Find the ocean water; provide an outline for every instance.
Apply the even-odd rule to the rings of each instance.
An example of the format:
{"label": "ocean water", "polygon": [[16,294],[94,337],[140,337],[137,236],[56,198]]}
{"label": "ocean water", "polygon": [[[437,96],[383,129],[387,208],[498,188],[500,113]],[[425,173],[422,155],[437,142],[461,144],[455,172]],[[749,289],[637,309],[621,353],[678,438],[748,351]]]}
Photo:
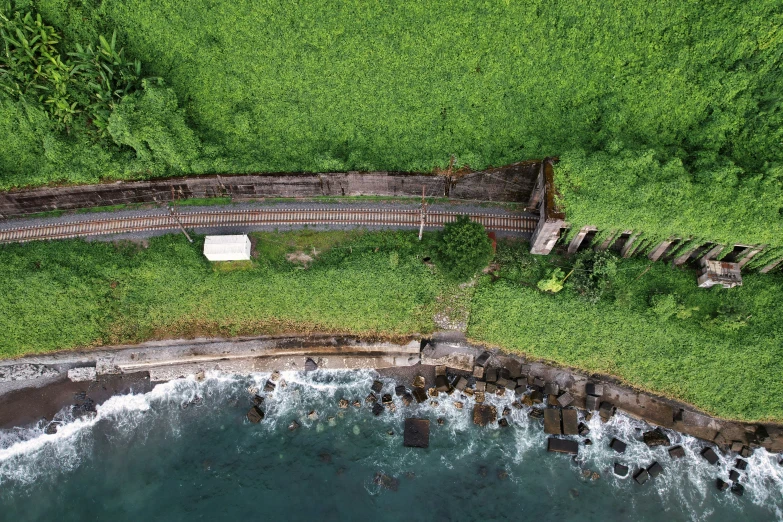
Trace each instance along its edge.
{"label": "ocean water", "polygon": [[[267,417],[259,424],[250,424],[244,416],[252,404],[249,389],[262,387],[269,375],[231,376],[211,373],[200,383],[191,377],[158,385],[149,394],[115,397],[99,407],[95,417],[73,419],[64,414],[57,434],[45,434],[41,428],[6,431],[0,435],[0,521],[31,521],[358,520],[385,521],[494,520],[625,521],[731,521],[783,519],[783,469],[776,456],[759,449],[749,460],[748,473],[743,473],[744,497],[716,490],[715,478],[727,479],[733,458],[721,456],[720,464],[711,467],[699,455],[702,443],[671,431],[667,434],[686,449],[687,457],[673,462],[664,448],[649,448],[637,440],[648,426],[620,415],[603,425],[597,417],[589,422],[591,446],[581,446],[579,457],[547,453],[541,421],[527,417],[528,410],[511,408],[510,427],[472,425],[472,398],[440,395],[437,408],[426,403],[404,407],[396,396],[397,410],[374,417],[362,399],[369,394],[375,371],[323,371],[281,374],[287,384],[268,394],[264,407]],[[424,449],[403,447],[403,419],[412,416],[431,419],[430,448]],[[666,468],[663,474],[640,487],[631,477],[619,478],[610,471],[615,460],[636,468],[656,460]],[[613,436],[629,442],[622,456],[607,447]],[[342,398],[362,400],[361,408],[339,409],[337,402]],[[492,397],[500,413],[514,397]],[[395,382],[385,379],[384,393],[393,393]],[[302,426],[292,432],[287,428],[294,419]],[[462,411],[453,406],[454,399],[466,403]],[[377,484],[381,473],[388,486]]]}

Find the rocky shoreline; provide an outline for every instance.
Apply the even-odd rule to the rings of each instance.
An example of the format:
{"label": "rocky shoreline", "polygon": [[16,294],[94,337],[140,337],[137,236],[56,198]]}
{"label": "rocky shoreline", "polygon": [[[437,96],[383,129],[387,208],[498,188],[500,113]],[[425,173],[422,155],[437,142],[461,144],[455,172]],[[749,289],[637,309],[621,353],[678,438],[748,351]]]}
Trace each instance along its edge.
{"label": "rocky shoreline", "polygon": [[[560,435],[580,435],[580,429],[575,412],[585,415],[599,415],[606,420],[618,411],[657,427],[667,428],[702,439],[717,451],[747,453],[761,447],[772,453],[783,452],[783,425],[732,422],[708,416],[687,404],[635,390],[606,376],[588,374],[473,345],[456,332],[439,332],[429,339],[409,338],[397,343],[365,340],[350,336],[321,335],[161,341],[82,352],[61,352],[0,362],[0,429],[34,425],[43,419],[47,421],[64,408],[70,407],[77,413],[89,412],[115,394],[146,393],[157,383],[214,370],[227,373],[271,372],[276,370],[337,369],[376,369],[381,375],[409,385],[417,375],[425,378],[425,388],[448,393],[471,394],[479,407],[478,398],[490,393],[514,395],[521,406],[539,405],[545,429],[553,437],[550,449],[557,451],[573,450]],[[489,418],[492,413],[478,407],[473,419]]]}

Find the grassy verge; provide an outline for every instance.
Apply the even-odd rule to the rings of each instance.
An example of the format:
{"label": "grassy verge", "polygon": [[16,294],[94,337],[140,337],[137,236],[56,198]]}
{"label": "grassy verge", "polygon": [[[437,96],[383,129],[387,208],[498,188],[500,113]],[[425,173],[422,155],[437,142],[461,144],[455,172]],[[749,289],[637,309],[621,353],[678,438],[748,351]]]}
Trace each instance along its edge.
{"label": "grassy verge", "polygon": [[[0,250],[0,262],[6,275],[0,282],[0,331],[0,356],[9,357],[75,347],[140,341],[152,338],[204,335],[234,335],[300,331],[339,331],[370,335],[402,335],[432,330],[432,309],[441,279],[417,258],[429,243],[419,243],[412,233],[309,232],[301,231],[281,234],[269,233],[254,235],[258,256],[250,262],[213,266],[201,255],[203,236],[192,245],[176,235],[150,239],[147,248],[131,243],[107,244],[72,241],[3,246]],[[312,262],[298,257],[287,261],[286,254],[310,255]]]}
{"label": "grassy verge", "polygon": [[567,260],[534,258],[516,247],[501,244],[500,257],[504,257],[504,266],[494,284],[489,277],[481,278],[472,303],[469,337],[559,364],[615,375],[636,386],[691,403],[716,416],[746,420],[783,420],[783,325],[780,320],[783,315],[783,277],[746,274],[743,287],[728,290],[717,288],[706,290],[696,288],[694,271],[673,269],[664,264],[637,260],[625,260],[620,263],[606,295],[596,304],[588,304],[568,284],[559,294],[547,295],[519,282],[536,282],[552,264],[562,264],[568,270]]}

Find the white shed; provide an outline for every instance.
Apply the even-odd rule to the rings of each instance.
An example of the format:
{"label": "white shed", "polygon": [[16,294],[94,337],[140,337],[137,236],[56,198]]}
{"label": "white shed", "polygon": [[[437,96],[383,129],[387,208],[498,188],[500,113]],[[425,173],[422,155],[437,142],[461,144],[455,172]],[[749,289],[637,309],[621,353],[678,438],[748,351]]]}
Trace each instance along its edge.
{"label": "white shed", "polygon": [[206,236],[204,247],[204,254],[207,259],[211,261],[221,261],[250,260],[251,248],[251,243],[247,235],[224,235],[222,236]]}

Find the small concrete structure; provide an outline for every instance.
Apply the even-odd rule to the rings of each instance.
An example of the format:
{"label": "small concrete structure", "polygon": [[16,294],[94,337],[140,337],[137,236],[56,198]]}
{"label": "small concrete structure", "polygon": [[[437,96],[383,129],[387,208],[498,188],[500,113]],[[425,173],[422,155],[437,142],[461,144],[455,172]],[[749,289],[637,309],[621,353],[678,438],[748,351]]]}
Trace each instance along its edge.
{"label": "small concrete structure", "polygon": [[251,248],[251,243],[248,235],[226,235],[222,236],[207,236],[205,240],[203,253],[209,261],[223,261],[250,260]]}
{"label": "small concrete structure", "polygon": [[701,288],[709,288],[715,285],[719,284],[726,288],[731,288],[742,285],[742,279],[739,264],[715,260],[713,259],[708,259],[704,261],[704,266],[698,278],[698,286]]}

